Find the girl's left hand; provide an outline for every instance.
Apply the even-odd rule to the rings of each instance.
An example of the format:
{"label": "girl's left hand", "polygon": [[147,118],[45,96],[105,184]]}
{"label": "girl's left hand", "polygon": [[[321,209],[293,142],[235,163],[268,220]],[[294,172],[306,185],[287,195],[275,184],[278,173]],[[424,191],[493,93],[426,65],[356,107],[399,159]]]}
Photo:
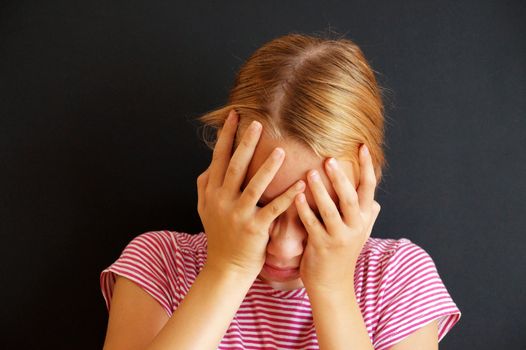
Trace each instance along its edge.
{"label": "girl's left hand", "polygon": [[323,221],[323,223],[318,219],[306,201],[303,193],[298,194],[295,201],[298,213],[308,233],[308,239],[300,265],[300,276],[307,291],[316,292],[354,291],[354,275],[357,259],[364,245],[370,236],[375,221],[380,211],[380,205],[374,199],[376,184],[376,179],[371,157],[364,144],[360,150],[360,179],[357,191],[341,167],[330,168],[329,161],[325,163],[326,171],[338,197],[341,215],[320,178],[314,180],[309,176],[308,182]]}

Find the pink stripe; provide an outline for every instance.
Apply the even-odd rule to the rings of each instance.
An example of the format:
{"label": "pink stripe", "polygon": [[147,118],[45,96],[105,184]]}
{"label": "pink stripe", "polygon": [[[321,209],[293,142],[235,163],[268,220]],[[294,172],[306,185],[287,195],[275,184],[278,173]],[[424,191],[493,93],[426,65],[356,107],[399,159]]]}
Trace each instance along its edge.
{"label": "pink stripe", "polygon": [[[433,260],[424,249],[407,239],[391,239],[369,238],[357,260],[354,278],[355,290],[366,328],[376,350],[386,350],[432,320],[439,319],[439,339],[443,338],[452,327],[459,321],[461,313],[451,298],[438,273]],[[182,232],[162,230],[146,232],[134,238],[124,249],[119,259],[100,274],[100,286],[108,311],[110,307],[115,280],[114,273],[121,274],[135,281],[163,306],[169,315],[180,303],[190,288],[206,261],[207,238],[204,232],[194,235]],[[310,302],[303,289],[287,292],[276,291],[260,282],[254,284],[247,294],[222,340],[219,349],[259,349],[273,347],[292,349],[318,349]]]}
{"label": "pink stripe", "polygon": [[[311,325],[311,323],[307,323],[291,322],[289,320],[289,325],[285,326],[278,324],[279,320],[273,322],[259,321],[263,318],[253,319],[246,322],[243,322],[239,320],[238,324],[243,326],[247,329],[253,329],[253,327],[259,327],[269,329],[263,326],[271,327],[272,329],[277,328],[284,330],[294,331],[294,335],[298,333],[298,331],[303,331],[303,333],[311,332],[310,330],[305,328],[305,325]],[[281,320],[281,323],[287,323],[287,320]]]}

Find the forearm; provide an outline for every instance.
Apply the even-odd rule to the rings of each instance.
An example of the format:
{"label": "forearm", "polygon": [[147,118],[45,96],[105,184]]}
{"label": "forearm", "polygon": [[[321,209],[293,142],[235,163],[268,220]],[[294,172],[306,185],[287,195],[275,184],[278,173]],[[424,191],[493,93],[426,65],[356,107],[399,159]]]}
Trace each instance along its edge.
{"label": "forearm", "polygon": [[345,349],[368,350],[374,350],[370,339],[358,304],[353,290],[348,291],[328,292],[322,292],[310,291],[309,296],[311,304],[314,322],[320,348],[321,350],[328,349],[334,350]]}
{"label": "forearm", "polygon": [[166,349],[217,349],[219,344],[254,280],[233,272],[214,270],[205,266],[196,279],[189,291],[171,317],[149,346],[147,350]]}

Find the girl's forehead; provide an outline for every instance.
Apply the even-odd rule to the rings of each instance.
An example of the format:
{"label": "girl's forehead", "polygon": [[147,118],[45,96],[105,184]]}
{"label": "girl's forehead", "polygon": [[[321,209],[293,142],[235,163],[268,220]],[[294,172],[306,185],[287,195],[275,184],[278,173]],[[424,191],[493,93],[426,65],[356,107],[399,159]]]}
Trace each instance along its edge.
{"label": "girl's forehead", "polygon": [[[275,147],[281,147],[285,152],[285,157],[280,167],[263,193],[261,199],[267,203],[283,193],[296,182],[301,179],[308,183],[307,177],[309,170],[316,169],[320,175],[323,182],[333,200],[338,200],[330,180],[325,172],[323,165],[323,159],[316,155],[313,151],[302,145],[292,141],[287,140],[279,142],[268,138],[262,137],[259,141],[251,161],[249,165],[246,177],[242,188],[244,188],[270,155]],[[316,203],[308,185],[304,191],[311,208],[317,209]]]}

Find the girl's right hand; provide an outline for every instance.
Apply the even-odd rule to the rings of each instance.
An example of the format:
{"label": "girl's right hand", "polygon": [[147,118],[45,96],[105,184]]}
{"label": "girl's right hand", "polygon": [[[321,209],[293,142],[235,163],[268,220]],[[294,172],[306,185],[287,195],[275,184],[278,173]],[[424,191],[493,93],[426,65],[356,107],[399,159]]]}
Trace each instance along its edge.
{"label": "girl's right hand", "polygon": [[255,278],[263,267],[266,256],[266,247],[269,240],[269,232],[273,221],[293,203],[295,196],[305,188],[305,184],[301,179],[263,208],[257,207],[258,201],[282,164],[284,157],[284,149],[278,148],[268,157],[249,182],[243,192],[239,191],[245,178],[248,167],[261,134],[262,128],[261,123],[254,121],[245,131],[237,148],[231,157],[234,138],[236,134],[238,119],[236,112],[232,109],[220,132],[213,153],[211,164],[197,179],[198,195],[198,210],[208,242],[206,265],[221,269],[232,269]]}

